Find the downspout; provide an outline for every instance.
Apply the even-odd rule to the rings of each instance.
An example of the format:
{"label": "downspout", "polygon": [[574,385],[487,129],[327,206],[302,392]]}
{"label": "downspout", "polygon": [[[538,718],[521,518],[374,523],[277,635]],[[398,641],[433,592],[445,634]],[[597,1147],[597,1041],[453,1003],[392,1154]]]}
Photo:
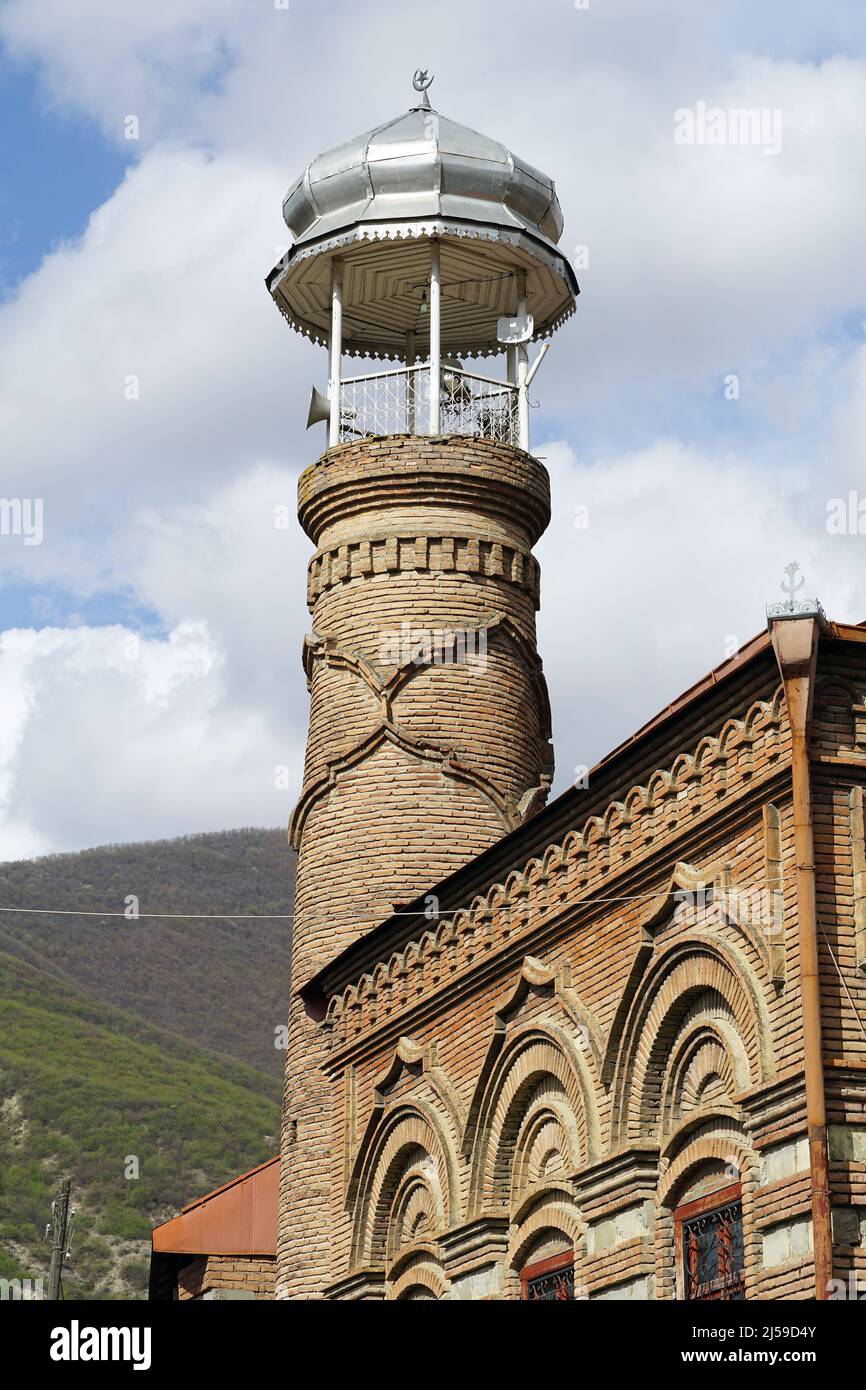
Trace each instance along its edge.
{"label": "downspout", "polygon": [[832,1236],[818,947],[814,845],[809,744],[809,732],[819,636],[819,620],[817,616],[771,618],[771,635],[783,683],[792,738],[792,781],[796,883],[806,1105],[810,1163],[815,1290],[817,1300],[827,1300],[830,1293],[833,1274]]}

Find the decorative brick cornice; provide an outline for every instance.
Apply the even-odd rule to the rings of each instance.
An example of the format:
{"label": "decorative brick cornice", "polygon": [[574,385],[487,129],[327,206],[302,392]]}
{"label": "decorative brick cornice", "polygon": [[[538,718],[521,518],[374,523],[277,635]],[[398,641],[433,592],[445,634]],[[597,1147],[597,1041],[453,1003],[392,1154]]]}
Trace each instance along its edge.
{"label": "decorative brick cornice", "polygon": [[381,1300],[385,1298],[386,1289],[384,1267],[377,1266],[353,1270],[350,1274],[334,1282],[322,1292],[325,1299],[352,1301],[363,1300]]}
{"label": "decorative brick cornice", "polygon": [[497,539],[463,535],[413,534],[394,534],[349,541],[317,551],[308,565],[307,600],[311,611],[320,595],[343,584],[380,575],[411,574],[421,579],[451,573],[476,577],[514,586],[529,593],[537,610],[540,602],[540,566],[529,550],[509,545]]}
{"label": "decorative brick cornice", "polygon": [[441,1234],[438,1243],[449,1273],[462,1272],[465,1267],[501,1257],[508,1248],[510,1220],[506,1216],[486,1215],[484,1217],[465,1222]]}
{"label": "decorative brick cornice", "polygon": [[573,1188],[576,1201],[587,1220],[594,1220],[620,1207],[630,1205],[654,1194],[659,1172],[659,1149],[657,1144],[644,1142],[624,1146],[617,1151],[593,1162],[585,1164],[573,1178]]}

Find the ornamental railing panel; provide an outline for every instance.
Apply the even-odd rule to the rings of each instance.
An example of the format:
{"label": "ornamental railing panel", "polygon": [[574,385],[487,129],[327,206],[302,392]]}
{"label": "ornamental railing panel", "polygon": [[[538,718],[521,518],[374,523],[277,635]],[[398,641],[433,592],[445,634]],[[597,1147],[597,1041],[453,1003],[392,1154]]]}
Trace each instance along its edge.
{"label": "ornamental railing panel", "polygon": [[[340,443],[361,438],[394,434],[426,435],[430,431],[430,368],[423,366],[392,369],[360,377],[343,379],[340,392]],[[443,365],[441,372],[439,433],[484,438],[499,443],[518,444],[518,391],[511,383],[470,373],[460,368]]]}

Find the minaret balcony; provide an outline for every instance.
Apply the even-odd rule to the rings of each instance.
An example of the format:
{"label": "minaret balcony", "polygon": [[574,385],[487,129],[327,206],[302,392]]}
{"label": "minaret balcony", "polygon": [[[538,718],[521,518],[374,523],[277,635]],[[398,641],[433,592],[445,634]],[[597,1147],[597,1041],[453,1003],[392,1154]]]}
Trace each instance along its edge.
{"label": "minaret balcony", "polygon": [[[339,390],[339,443],[345,443],[364,438],[403,434],[423,436],[433,433],[431,417],[431,369],[428,363],[389,369],[341,380]],[[520,445],[519,387],[507,381],[468,372],[463,367],[443,362],[441,367],[437,434],[470,436],[513,445]]]}

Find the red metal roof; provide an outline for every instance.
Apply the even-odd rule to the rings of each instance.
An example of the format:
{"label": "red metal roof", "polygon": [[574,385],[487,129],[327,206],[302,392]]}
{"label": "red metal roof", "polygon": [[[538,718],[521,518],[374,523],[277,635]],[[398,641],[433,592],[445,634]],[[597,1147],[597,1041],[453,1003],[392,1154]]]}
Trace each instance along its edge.
{"label": "red metal roof", "polygon": [[155,1228],[152,1234],[153,1251],[165,1254],[275,1256],[278,1211],[279,1175],[279,1157],[275,1157],[184,1207],[179,1215]]}

